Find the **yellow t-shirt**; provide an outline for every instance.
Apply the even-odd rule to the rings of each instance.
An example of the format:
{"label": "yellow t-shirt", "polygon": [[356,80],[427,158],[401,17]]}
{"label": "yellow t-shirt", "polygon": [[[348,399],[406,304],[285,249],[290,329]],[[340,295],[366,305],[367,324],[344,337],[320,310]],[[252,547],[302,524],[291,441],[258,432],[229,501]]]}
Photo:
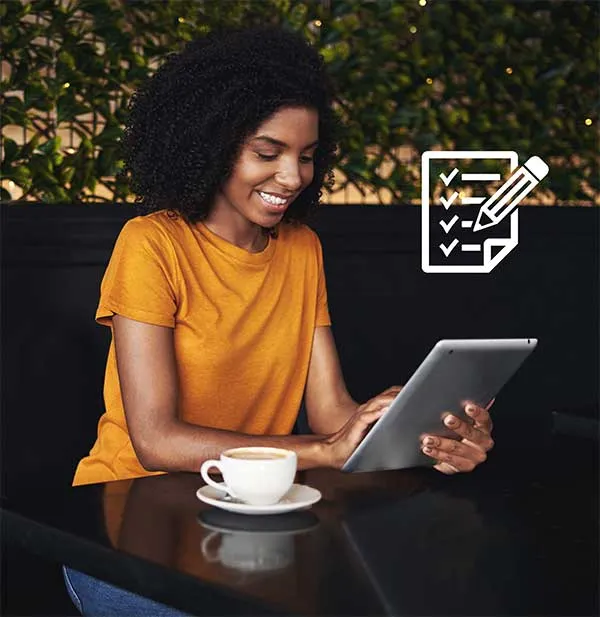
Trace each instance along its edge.
{"label": "yellow t-shirt", "polygon": [[[263,252],[251,253],[222,239],[201,223],[189,226],[181,216],[173,218],[165,210],[128,220],[119,235],[101,285],[101,295],[95,321],[112,328],[112,315],[117,314],[139,321],[174,328],[174,342],[179,383],[178,412],[180,418],[193,424],[254,434],[289,435],[295,422],[305,387],[315,327],[330,325],[321,247],[317,234],[305,225],[280,224],[278,238],[271,238]],[[142,467],[135,454],[128,432],[120,389],[113,338],[109,348],[104,387],[105,412],[99,420],[97,439],[89,455],[81,460],[75,473],[74,485],[153,475]]]}

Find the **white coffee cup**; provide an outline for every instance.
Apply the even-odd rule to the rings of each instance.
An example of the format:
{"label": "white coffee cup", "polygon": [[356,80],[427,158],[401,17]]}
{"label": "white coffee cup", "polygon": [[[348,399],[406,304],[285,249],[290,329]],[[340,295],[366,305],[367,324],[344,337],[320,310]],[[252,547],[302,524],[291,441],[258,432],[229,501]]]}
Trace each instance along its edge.
{"label": "white coffee cup", "polygon": [[[220,460],[208,460],[203,463],[200,470],[202,477],[206,483],[221,491],[225,490],[232,497],[251,505],[271,505],[276,503],[292,488],[297,466],[297,457],[295,452],[286,449],[267,447],[243,447],[226,450],[220,456]],[[216,483],[209,477],[208,472],[212,468],[217,468],[223,476],[224,484]]]}

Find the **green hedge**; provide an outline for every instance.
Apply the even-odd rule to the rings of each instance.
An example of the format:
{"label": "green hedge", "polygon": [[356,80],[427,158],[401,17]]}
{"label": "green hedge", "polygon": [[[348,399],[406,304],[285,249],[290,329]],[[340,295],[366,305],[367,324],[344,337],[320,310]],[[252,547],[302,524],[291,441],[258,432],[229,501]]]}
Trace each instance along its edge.
{"label": "green hedge", "polygon": [[[553,203],[572,202],[599,203],[598,72],[600,3],[594,1],[515,2],[474,0],[430,0],[422,7],[417,0],[326,0],[322,2],[289,0],[202,1],[194,0],[72,0],[64,7],[59,0],[15,0],[0,4],[2,57],[12,68],[1,80],[3,122],[1,175],[24,189],[26,198],[52,202],[98,201],[97,197],[83,193],[104,184],[116,201],[130,196],[125,178],[114,178],[120,167],[118,144],[130,94],[150,73],[163,56],[217,23],[285,23],[303,32],[326,58],[338,90],[337,107],[346,127],[340,146],[339,168],[348,182],[362,190],[375,190],[397,202],[419,198],[420,153],[428,149],[508,149],[518,151],[520,161],[537,154],[549,163],[552,170],[535,194],[551,197]],[[56,136],[56,129],[70,127],[82,137],[80,146],[70,153]],[[11,124],[37,131],[34,138],[22,146],[4,135]],[[103,127],[82,123],[82,116],[96,110]],[[93,35],[106,46],[102,54],[89,38]],[[399,158],[398,148],[413,154],[412,158]],[[2,200],[11,200],[10,194],[2,190]],[[45,74],[53,66],[56,76]],[[23,101],[13,91],[23,91]]]}

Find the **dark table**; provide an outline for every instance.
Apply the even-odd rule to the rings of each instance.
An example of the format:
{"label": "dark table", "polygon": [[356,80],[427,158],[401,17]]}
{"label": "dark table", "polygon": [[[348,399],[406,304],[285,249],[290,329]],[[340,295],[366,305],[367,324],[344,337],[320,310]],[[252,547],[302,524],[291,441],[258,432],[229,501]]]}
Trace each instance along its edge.
{"label": "dark table", "polygon": [[320,488],[324,499],[310,510],[272,517],[244,517],[215,510],[198,501],[194,493],[203,483],[196,474],[176,474],[73,488],[25,486],[2,499],[4,533],[9,541],[44,556],[181,609],[200,614],[407,615],[589,615],[598,614],[598,465],[596,441],[554,436],[514,449],[498,446],[486,464],[470,474],[448,477],[429,469],[357,474],[320,470],[299,473],[298,481]]}

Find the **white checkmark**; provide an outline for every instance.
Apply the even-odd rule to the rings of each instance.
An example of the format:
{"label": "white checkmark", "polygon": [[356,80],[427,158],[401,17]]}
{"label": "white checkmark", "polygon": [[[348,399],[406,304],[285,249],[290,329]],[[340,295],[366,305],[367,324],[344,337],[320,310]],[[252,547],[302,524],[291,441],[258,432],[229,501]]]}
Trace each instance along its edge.
{"label": "white checkmark", "polygon": [[449,184],[458,172],[458,168],[455,168],[447,177],[442,171],[439,176],[447,187]]}
{"label": "white checkmark", "polygon": [[454,192],[448,200],[445,199],[445,197],[441,196],[440,199],[443,205],[446,210],[450,207],[458,195],[458,192]]}
{"label": "white checkmark", "polygon": [[443,228],[446,233],[450,232],[449,231],[453,226],[459,219],[459,217],[455,215],[448,224],[443,220],[438,223],[443,227]]}
{"label": "white checkmark", "polygon": [[447,247],[443,244],[440,244],[439,247],[447,258],[449,255],[458,243],[458,239],[454,239],[452,243]]}

